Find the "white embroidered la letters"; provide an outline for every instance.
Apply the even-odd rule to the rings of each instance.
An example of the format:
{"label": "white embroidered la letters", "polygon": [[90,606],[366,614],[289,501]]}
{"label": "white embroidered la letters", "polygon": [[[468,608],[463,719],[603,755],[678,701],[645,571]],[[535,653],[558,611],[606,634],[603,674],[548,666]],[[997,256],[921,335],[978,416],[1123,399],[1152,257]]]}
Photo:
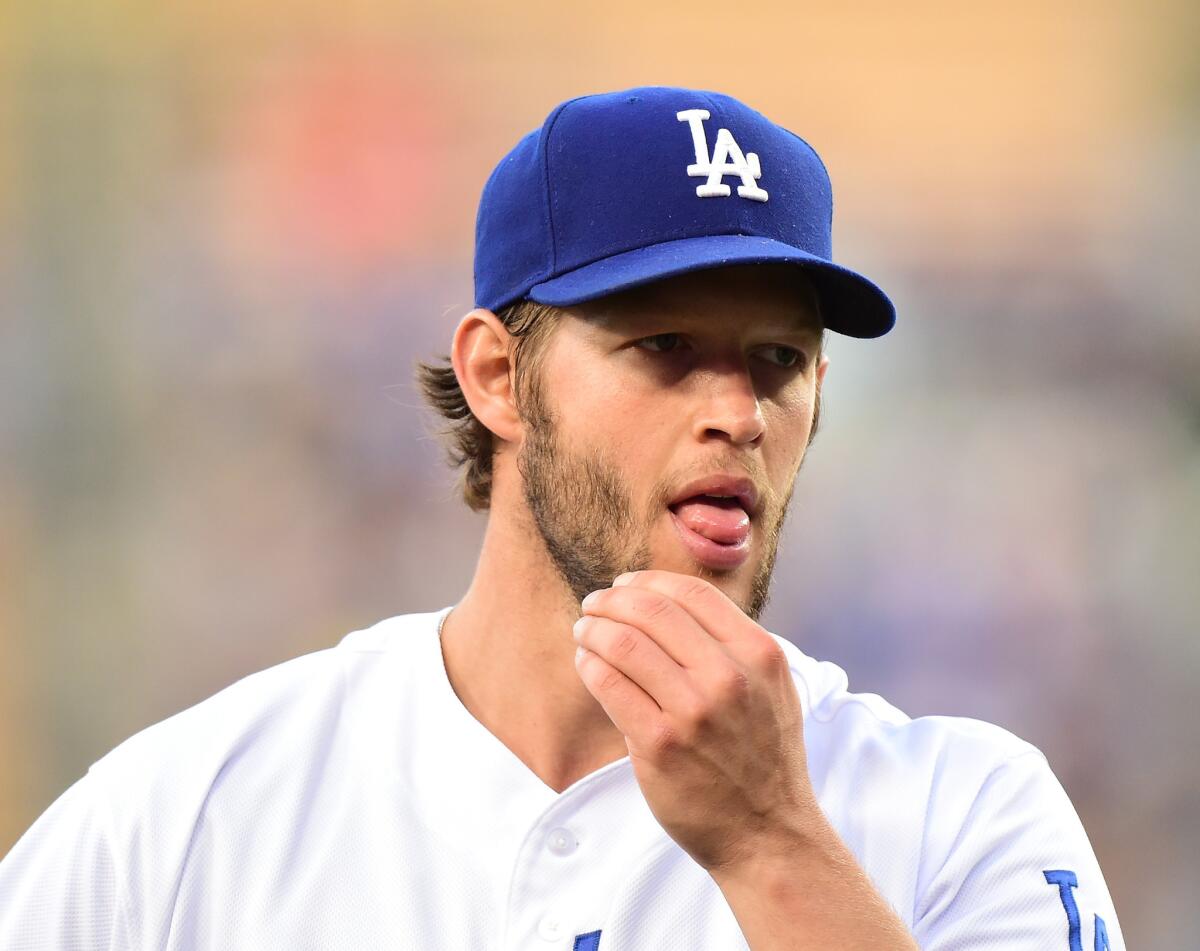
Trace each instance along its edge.
{"label": "white embroidered la letters", "polygon": [[719,128],[711,159],[709,153],[703,121],[710,118],[710,111],[703,109],[690,109],[677,112],[677,120],[689,124],[697,161],[687,167],[688,177],[706,177],[707,181],[695,189],[698,197],[722,197],[731,195],[730,187],[721,182],[726,174],[738,175],[743,182],[736,190],[740,197],[764,202],[768,200],[768,193],[757,185],[761,172],[757,153],[749,152],[744,154],[727,128]]}

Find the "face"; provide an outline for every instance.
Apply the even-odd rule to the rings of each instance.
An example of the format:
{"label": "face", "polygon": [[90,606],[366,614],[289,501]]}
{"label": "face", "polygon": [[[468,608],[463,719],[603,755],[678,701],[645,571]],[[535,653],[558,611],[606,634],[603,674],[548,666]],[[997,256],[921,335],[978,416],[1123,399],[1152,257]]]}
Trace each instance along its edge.
{"label": "face", "polygon": [[[517,459],[525,501],[556,569],[577,601],[623,572],[656,568],[702,576],[716,584],[755,621],[766,607],[779,540],[812,425],[815,402],[828,358],[816,360],[822,330],[811,285],[794,269],[766,264],[715,269],[681,276],[569,308],[550,340],[521,412],[525,427]],[[690,481],[716,473],[749,477],[759,490],[760,511],[750,519],[749,557],[735,567],[720,568],[704,562],[682,541],[669,505]]]}

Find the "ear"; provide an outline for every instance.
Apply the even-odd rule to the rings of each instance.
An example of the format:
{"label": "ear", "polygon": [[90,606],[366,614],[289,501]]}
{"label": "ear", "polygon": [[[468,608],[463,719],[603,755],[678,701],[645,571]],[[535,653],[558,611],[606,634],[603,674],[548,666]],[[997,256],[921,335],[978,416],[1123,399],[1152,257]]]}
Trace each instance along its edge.
{"label": "ear", "polygon": [[465,316],[456,328],[451,347],[451,362],[466,401],[475,417],[500,440],[518,442],[523,427],[516,409],[511,384],[511,336],[497,316],[487,309],[476,308]]}
{"label": "ear", "polygon": [[823,353],[816,370],[816,384],[818,388],[822,385],[823,381],[830,359],[828,353]]}

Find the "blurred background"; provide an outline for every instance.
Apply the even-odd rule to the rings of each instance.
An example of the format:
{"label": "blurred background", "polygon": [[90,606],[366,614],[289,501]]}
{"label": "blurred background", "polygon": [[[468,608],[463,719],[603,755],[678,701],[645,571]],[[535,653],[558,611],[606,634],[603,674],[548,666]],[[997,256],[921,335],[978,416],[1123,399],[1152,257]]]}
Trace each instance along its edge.
{"label": "blurred background", "polygon": [[121,740],[244,677],[392,615],[449,606],[466,591],[486,521],[463,507],[413,380],[413,360],[446,354],[456,322],[471,308],[475,203],[491,166],[563,98],[650,83],[728,91],[808,139],[829,165],[835,194],[834,257],[874,278],[898,303],[897,328],[874,342],[832,336],[822,427],[800,475],[765,626],[848,671],[852,689],[880,693],[911,715],[952,714],[992,720],[1041,747],[1077,806],[1100,859],[1130,948],[1192,947],[1200,927],[1200,743],[1194,687],[1200,677],[1200,186],[1200,7],[1183,3],[854,3],[807,11],[792,3],[666,5],[277,2],[178,5],[73,1],[0,6],[0,856],[65,788]]}

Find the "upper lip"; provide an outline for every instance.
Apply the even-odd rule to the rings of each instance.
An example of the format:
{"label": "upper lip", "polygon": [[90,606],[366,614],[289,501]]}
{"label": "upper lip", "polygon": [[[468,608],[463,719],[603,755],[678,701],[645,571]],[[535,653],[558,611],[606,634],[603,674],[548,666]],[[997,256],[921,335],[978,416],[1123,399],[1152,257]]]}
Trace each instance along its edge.
{"label": "upper lip", "polygon": [[743,509],[752,517],[758,514],[759,494],[754,482],[747,477],[722,474],[714,474],[697,479],[681,488],[667,505],[670,506],[689,498],[700,495],[732,496],[737,498]]}

